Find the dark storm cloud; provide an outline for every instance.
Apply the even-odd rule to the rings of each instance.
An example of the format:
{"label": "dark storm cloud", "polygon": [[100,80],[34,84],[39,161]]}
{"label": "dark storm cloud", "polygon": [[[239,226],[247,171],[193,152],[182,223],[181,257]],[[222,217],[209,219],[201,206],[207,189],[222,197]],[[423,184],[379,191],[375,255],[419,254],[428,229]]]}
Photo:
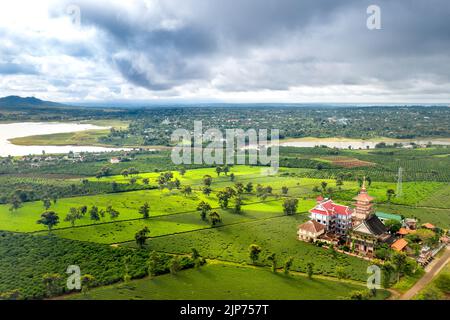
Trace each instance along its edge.
{"label": "dark storm cloud", "polygon": [[[222,0],[197,1],[192,0],[168,0],[159,2],[155,6],[147,6],[142,2],[130,4],[111,4],[107,2],[69,1],[80,6],[82,26],[93,26],[102,33],[101,41],[111,63],[131,83],[156,91],[169,89],[186,84],[212,84],[216,88],[226,91],[238,91],[267,89],[284,90],[297,86],[359,85],[372,84],[407,90],[414,79],[423,79],[432,83],[450,83],[450,2],[446,0],[425,1],[413,0],[398,1],[356,0],[345,1],[255,0],[228,1]],[[372,3],[381,7],[382,30],[367,30],[366,25],[366,7]]]}
{"label": "dark storm cloud", "polygon": [[115,61],[118,69],[124,77],[128,79],[132,83],[143,87],[150,88],[157,91],[162,90],[166,90],[171,88],[171,85],[168,83],[153,83],[151,79],[146,72],[142,71],[142,68],[137,67],[133,66],[132,62],[127,59],[116,59]]}

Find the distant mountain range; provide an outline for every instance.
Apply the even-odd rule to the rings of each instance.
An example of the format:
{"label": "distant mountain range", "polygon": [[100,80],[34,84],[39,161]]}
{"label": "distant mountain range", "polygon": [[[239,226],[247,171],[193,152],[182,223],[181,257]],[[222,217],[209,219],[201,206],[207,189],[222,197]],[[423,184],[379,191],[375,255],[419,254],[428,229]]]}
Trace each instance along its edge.
{"label": "distant mountain range", "polygon": [[21,107],[25,108],[40,107],[64,107],[68,106],[60,103],[58,103],[49,101],[45,101],[34,97],[25,97],[25,98],[18,96],[9,96],[1,98],[0,99],[0,107],[6,107],[6,108],[10,107],[14,108]]}
{"label": "distant mountain range", "polygon": [[450,105],[443,103],[427,103],[423,104],[407,103],[270,103],[228,103],[213,99],[200,101],[170,100],[160,100],[154,101],[150,100],[146,101],[142,100],[121,100],[93,102],[76,102],[68,104],[42,100],[35,97],[23,97],[12,95],[0,98],[0,108],[7,109],[16,109],[20,108],[31,109],[41,109],[51,108],[64,109],[69,108],[73,109],[96,108],[146,108],[167,106],[186,107],[259,107],[263,106],[270,107],[362,107],[414,107],[419,106],[450,107]]}

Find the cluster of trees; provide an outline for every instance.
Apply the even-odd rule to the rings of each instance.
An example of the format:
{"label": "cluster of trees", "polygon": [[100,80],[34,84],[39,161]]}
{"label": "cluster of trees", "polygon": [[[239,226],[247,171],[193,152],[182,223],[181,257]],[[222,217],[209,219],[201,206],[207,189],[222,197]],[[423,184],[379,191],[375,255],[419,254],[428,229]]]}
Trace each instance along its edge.
{"label": "cluster of trees", "polygon": [[181,181],[177,178],[173,179],[173,177],[174,177],[172,172],[168,171],[168,172],[161,173],[157,179],[157,183],[160,190],[164,190],[166,187],[168,190],[179,189],[180,189],[181,185]]}
{"label": "cluster of trees", "polygon": [[[10,211],[14,211],[22,207],[23,202],[36,200],[35,194],[33,191],[29,192],[19,189],[14,191],[9,200],[10,205]],[[56,204],[58,197],[57,193],[52,193],[46,192],[42,198],[43,205],[46,210],[48,210],[53,202],[53,204]]]}
{"label": "cluster of trees", "polygon": [[154,251],[151,252],[148,261],[148,268],[147,273],[151,276],[156,276],[165,273],[170,272],[171,274],[175,274],[182,269],[193,268],[193,267],[197,268],[205,264],[206,261],[199,253],[195,248],[192,248],[190,257],[186,255],[180,256],[175,255],[171,256]]}
{"label": "cluster of trees", "polygon": [[412,234],[408,234],[405,238],[408,242],[410,247],[416,250],[416,255],[418,255],[419,254],[420,244],[424,244],[428,246],[433,247],[439,243],[440,236],[441,236],[443,232],[441,229],[437,229],[434,231],[422,228],[417,230],[416,231],[416,232]]}
{"label": "cluster of trees", "polygon": [[396,191],[392,189],[388,189],[386,192],[386,194],[388,202],[390,202],[393,196],[394,198],[396,194],[395,192]]}
{"label": "cluster of trees", "polygon": [[212,189],[211,187],[213,180],[211,176],[209,175],[204,175],[202,181],[202,182],[204,186],[202,189],[202,193],[208,196],[212,193]]}
{"label": "cluster of trees", "polygon": [[148,219],[150,215],[150,207],[148,203],[149,202],[145,202],[139,209],[139,214],[141,214],[144,219]]}
{"label": "cluster of trees", "polygon": [[[105,217],[105,214],[109,215],[111,220],[118,218],[121,213],[115,209],[110,205],[104,210],[99,208],[93,205],[88,211],[88,206],[82,206],[78,208],[73,207],[69,209],[69,211],[64,219],[64,221],[72,223],[71,224],[73,228],[77,220],[82,219],[89,211],[89,216],[91,220],[95,221],[99,221],[100,219]],[[50,233],[54,226],[59,224],[60,220],[59,215],[54,211],[46,211],[40,215],[40,219],[36,221],[38,224],[42,224],[46,226]]]}
{"label": "cluster of trees", "polygon": [[[87,206],[83,206],[79,208],[75,208],[75,207],[70,208],[69,212],[66,216],[64,220],[64,221],[69,222],[71,223],[72,227],[75,226],[75,222],[85,216],[85,215],[87,211]],[[98,214],[98,219],[100,219],[100,217]]]}
{"label": "cluster of trees", "polygon": [[349,297],[352,300],[369,300],[376,296],[376,289],[372,289],[374,290],[357,290],[350,292]]}
{"label": "cluster of trees", "polygon": [[[245,185],[240,182],[236,182],[233,187],[227,187],[217,192],[217,196],[219,203],[220,209],[228,209],[231,198],[234,198],[234,204],[233,211],[236,213],[241,213],[243,204],[242,195],[244,192],[251,193],[253,190],[253,185],[250,181]],[[213,225],[221,221],[220,216],[217,212],[213,212],[214,214],[212,218],[209,215],[212,209],[210,204],[202,201],[197,205],[197,211],[200,211],[201,217],[202,220],[206,221],[208,217]],[[292,215],[297,212],[298,204],[298,199],[292,198],[286,198],[283,203],[283,210],[286,215]],[[259,198],[266,199],[268,195],[272,195],[273,190],[271,186],[263,186],[259,183],[256,188],[256,194]],[[204,183],[203,193],[209,195],[211,191],[212,177],[206,174],[203,178],[203,185]],[[281,189],[282,195],[287,195],[289,189],[285,185]]]}
{"label": "cluster of trees", "polygon": [[134,167],[131,167],[127,169],[123,169],[121,172],[121,174],[124,178],[125,177],[131,176],[139,174],[139,170]]}
{"label": "cluster of trees", "polygon": [[196,210],[200,212],[200,216],[203,221],[209,221],[211,225],[213,227],[217,225],[222,222],[222,219],[220,215],[217,211],[212,211],[212,208],[210,204],[204,201],[201,201],[198,205]]}
{"label": "cluster of trees", "polygon": [[229,200],[237,194],[235,190],[234,189],[230,187],[226,187],[225,189],[218,192],[217,193],[217,197],[219,202],[219,206],[223,209],[227,209],[229,204]]}
{"label": "cluster of trees", "polygon": [[131,184],[136,178],[132,177],[129,184],[113,182],[91,181],[87,179],[83,179],[78,183],[57,181],[49,179],[41,181],[25,179],[20,182],[8,181],[0,186],[0,203],[9,204],[11,211],[15,211],[22,207],[24,203],[28,202],[41,200],[46,208],[46,210],[50,207],[52,203],[54,204],[61,198],[73,196],[101,194],[104,193],[111,193],[156,188],[153,186],[149,186],[149,178],[142,179],[144,185],[140,184]]}
{"label": "cluster of trees", "polygon": [[[314,186],[312,190],[312,191],[316,193],[320,193],[323,196],[331,198],[335,191],[332,187],[328,187],[328,183],[326,181],[322,181],[320,185],[321,186]],[[336,183],[337,185],[337,182]]]}
{"label": "cluster of trees", "polygon": [[390,220],[385,221],[385,223],[384,223],[390,233],[395,235],[400,229],[402,227],[402,223],[400,221],[392,219],[388,219]]}
{"label": "cluster of trees", "polygon": [[150,233],[150,229],[146,226],[145,227],[137,232],[136,231],[135,238],[136,244],[137,244],[139,248],[143,248],[145,245],[147,239],[149,238],[148,235]]}
{"label": "cluster of trees", "polygon": [[298,204],[298,199],[294,198],[288,198],[283,200],[283,211],[285,215],[293,215],[297,212]]}
{"label": "cluster of trees", "polygon": [[[251,244],[248,249],[249,254],[249,258],[252,264],[255,265],[258,263],[262,249],[259,245],[255,244]],[[276,253],[272,253],[267,256],[267,261],[269,261],[271,265],[272,272],[276,273],[278,269],[278,261]],[[294,261],[294,257],[288,257],[288,259],[284,262],[283,266],[283,270],[284,274],[288,275],[292,267]],[[306,264],[306,272],[309,279],[312,279],[314,272],[314,263],[310,262]]]}
{"label": "cluster of trees", "polygon": [[[66,286],[67,274],[63,274],[60,270],[66,270],[67,266],[75,264],[79,266],[82,273],[81,278],[82,291],[86,293],[91,288],[95,286],[108,285],[120,281],[144,277],[148,275],[153,276],[199,266],[205,263],[205,259],[201,257],[197,250],[193,249],[191,255],[179,256],[153,252],[149,254],[148,250],[139,250],[123,247],[115,248],[93,243],[85,243],[49,236],[36,237],[31,235],[0,232],[0,257],[0,273],[11,275],[0,282],[0,299],[39,299],[69,292]],[[33,271],[30,275],[29,269],[33,265]]]}
{"label": "cluster of trees", "polygon": [[394,283],[398,282],[401,276],[406,275],[414,275],[419,269],[417,262],[413,259],[408,257],[405,253],[401,252],[397,252],[391,251],[385,258],[384,262],[377,263],[382,271],[382,283],[383,287],[388,288]]}
{"label": "cluster of trees", "polygon": [[228,175],[229,170],[230,172],[230,167],[227,165],[223,165],[225,166],[217,166],[215,169],[215,170],[217,174],[217,176],[220,176],[221,173],[225,173],[223,174]]}
{"label": "cluster of trees", "polygon": [[108,176],[112,174],[112,170],[111,168],[107,166],[103,166],[95,175],[97,179]]}
{"label": "cluster of trees", "polygon": [[257,197],[264,199],[268,198],[266,197],[272,194],[273,189],[271,186],[267,186],[265,187],[260,184],[259,183],[256,187],[256,193]]}
{"label": "cluster of trees", "polygon": [[[51,297],[56,296],[63,293],[63,289],[60,284],[63,283],[66,277],[65,277],[58,273],[45,273],[42,277],[42,281],[45,288],[46,294],[47,297]],[[84,274],[80,276],[80,280],[81,292],[86,295],[91,287],[95,286],[96,282],[95,281],[95,277],[90,274]]]}

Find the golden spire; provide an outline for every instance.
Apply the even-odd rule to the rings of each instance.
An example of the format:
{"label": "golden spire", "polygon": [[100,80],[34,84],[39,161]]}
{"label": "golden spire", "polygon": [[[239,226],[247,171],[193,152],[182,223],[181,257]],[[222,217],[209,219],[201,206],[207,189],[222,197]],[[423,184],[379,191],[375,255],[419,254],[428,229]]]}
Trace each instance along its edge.
{"label": "golden spire", "polygon": [[362,186],[361,190],[364,190],[365,192],[366,188],[366,178],[364,175],[363,180]]}

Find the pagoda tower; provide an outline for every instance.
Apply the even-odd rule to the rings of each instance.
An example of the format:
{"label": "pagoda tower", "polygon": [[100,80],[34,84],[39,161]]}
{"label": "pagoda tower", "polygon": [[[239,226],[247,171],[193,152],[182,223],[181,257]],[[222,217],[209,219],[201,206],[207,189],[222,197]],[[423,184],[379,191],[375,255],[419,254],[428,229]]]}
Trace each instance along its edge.
{"label": "pagoda tower", "polygon": [[357,196],[352,199],[356,201],[354,204],[355,208],[353,212],[353,216],[354,224],[358,224],[364,220],[370,217],[374,212],[373,203],[374,198],[368,195],[365,183],[365,178],[364,178],[361,190]]}

